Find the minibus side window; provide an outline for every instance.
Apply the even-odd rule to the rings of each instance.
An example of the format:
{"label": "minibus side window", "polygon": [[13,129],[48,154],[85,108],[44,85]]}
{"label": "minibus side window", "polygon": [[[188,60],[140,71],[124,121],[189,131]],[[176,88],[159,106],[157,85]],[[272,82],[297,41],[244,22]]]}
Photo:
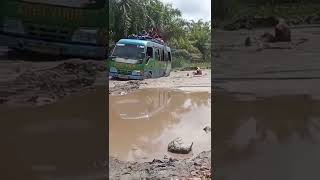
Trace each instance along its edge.
{"label": "minibus side window", "polygon": [[164,50],[163,48],[161,51],[162,52],[161,55],[162,59],[160,60],[165,61]]}
{"label": "minibus side window", "polygon": [[159,62],[160,58],[160,52],[159,54],[160,50],[158,49],[156,49],[155,55],[156,53],[155,57],[157,61],[158,60]]}
{"label": "minibus side window", "polygon": [[150,57],[151,58],[153,58],[153,48],[151,47],[147,47],[147,50],[146,55]]}

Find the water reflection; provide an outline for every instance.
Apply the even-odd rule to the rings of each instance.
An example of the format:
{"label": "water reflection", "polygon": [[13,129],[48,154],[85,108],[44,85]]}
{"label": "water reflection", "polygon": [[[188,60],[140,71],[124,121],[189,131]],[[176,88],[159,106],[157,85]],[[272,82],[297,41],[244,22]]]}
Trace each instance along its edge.
{"label": "water reflection", "polygon": [[155,158],[162,158],[167,152],[167,143],[177,136],[181,136],[187,141],[194,141],[194,153],[210,149],[210,137],[202,130],[204,126],[210,124],[210,108],[209,95],[207,92],[199,93],[185,93],[182,91],[175,91],[163,89],[145,89],[123,96],[110,96],[109,123],[109,134],[110,154],[124,160],[139,160],[143,161]]}
{"label": "water reflection", "polygon": [[310,96],[303,95],[287,96],[278,96],[267,98],[263,98],[253,101],[242,101],[238,100],[229,94],[222,93],[215,96],[213,112],[216,131],[214,135],[214,141],[217,145],[214,152],[214,158],[216,170],[216,179],[222,180],[241,179],[251,180],[260,179],[311,179],[320,175],[316,167],[320,160],[320,135],[319,131],[320,123],[320,101],[313,100]]}

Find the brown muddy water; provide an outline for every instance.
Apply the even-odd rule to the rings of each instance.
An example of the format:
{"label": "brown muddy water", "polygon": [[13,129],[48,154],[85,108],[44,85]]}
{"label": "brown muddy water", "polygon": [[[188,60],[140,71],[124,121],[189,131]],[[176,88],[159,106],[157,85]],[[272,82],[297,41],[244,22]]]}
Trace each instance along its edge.
{"label": "brown muddy water", "polygon": [[100,87],[95,90],[79,95],[67,97],[56,103],[42,106],[22,107],[14,107],[0,106],[1,122],[1,133],[0,140],[2,144],[0,152],[1,165],[1,172],[6,172],[0,174],[0,179],[98,179],[98,177],[106,177],[105,172],[101,170],[97,170],[94,166],[95,161],[101,161],[105,160],[107,156],[106,141],[106,119],[107,115],[106,110],[106,96],[105,87]]}
{"label": "brown muddy water", "polygon": [[320,102],[307,95],[287,95],[262,98],[258,98],[253,101],[243,101],[236,98],[232,95],[223,93],[217,93],[213,106],[213,117],[216,129],[214,139],[214,144],[215,178],[217,180],[230,180],[237,179],[254,180],[287,179],[296,180],[307,179],[311,180],[319,179],[320,175],[319,167],[320,159]]}
{"label": "brown muddy water", "polygon": [[[211,150],[211,139],[210,133],[206,134],[203,128],[211,123],[211,105],[210,94],[207,92],[187,92],[175,90],[163,89],[142,89],[132,93],[121,96],[109,96],[109,155],[116,157],[122,160],[133,161],[148,161],[157,158],[163,158],[165,155],[169,157],[173,156],[177,158],[184,158],[191,157],[198,154],[203,151]],[[176,137],[182,137],[186,143],[194,142],[193,151],[188,155],[177,156],[167,152],[167,144]]]}

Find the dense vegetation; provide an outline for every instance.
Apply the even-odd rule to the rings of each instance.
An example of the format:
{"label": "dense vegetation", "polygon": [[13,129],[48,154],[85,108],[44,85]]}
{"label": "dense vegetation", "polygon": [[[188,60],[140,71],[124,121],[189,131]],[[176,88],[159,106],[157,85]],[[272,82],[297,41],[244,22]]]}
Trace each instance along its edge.
{"label": "dense vegetation", "polygon": [[125,37],[130,34],[136,34],[143,30],[147,30],[154,27],[161,35],[166,42],[175,50],[173,53],[173,66],[182,66],[191,60],[195,61],[206,62],[210,61],[211,26],[210,22],[205,22],[201,20],[197,21],[198,22],[184,20],[180,10],[174,8],[169,4],[165,4],[158,0],[109,0],[109,4],[110,44],[112,44],[121,38]]}

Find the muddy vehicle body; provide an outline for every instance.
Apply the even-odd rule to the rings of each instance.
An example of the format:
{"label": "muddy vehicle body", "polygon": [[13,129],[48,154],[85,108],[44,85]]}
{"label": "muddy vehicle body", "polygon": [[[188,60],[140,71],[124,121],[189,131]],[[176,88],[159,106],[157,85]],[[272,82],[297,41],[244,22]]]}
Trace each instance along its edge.
{"label": "muddy vehicle body", "polygon": [[157,78],[171,75],[170,74],[171,68],[171,49],[167,45],[147,39],[120,39],[117,43],[113,50],[111,55],[108,59],[109,71],[109,75],[113,78],[127,79],[142,80],[148,78]]}
{"label": "muddy vehicle body", "polygon": [[28,51],[45,54],[99,59],[104,60],[107,55],[105,48],[107,45],[107,21],[108,15],[106,12],[107,4],[105,0],[84,0],[78,1],[62,0],[58,1],[50,0],[5,0],[0,2],[0,40],[1,44],[10,48],[24,51]]}

